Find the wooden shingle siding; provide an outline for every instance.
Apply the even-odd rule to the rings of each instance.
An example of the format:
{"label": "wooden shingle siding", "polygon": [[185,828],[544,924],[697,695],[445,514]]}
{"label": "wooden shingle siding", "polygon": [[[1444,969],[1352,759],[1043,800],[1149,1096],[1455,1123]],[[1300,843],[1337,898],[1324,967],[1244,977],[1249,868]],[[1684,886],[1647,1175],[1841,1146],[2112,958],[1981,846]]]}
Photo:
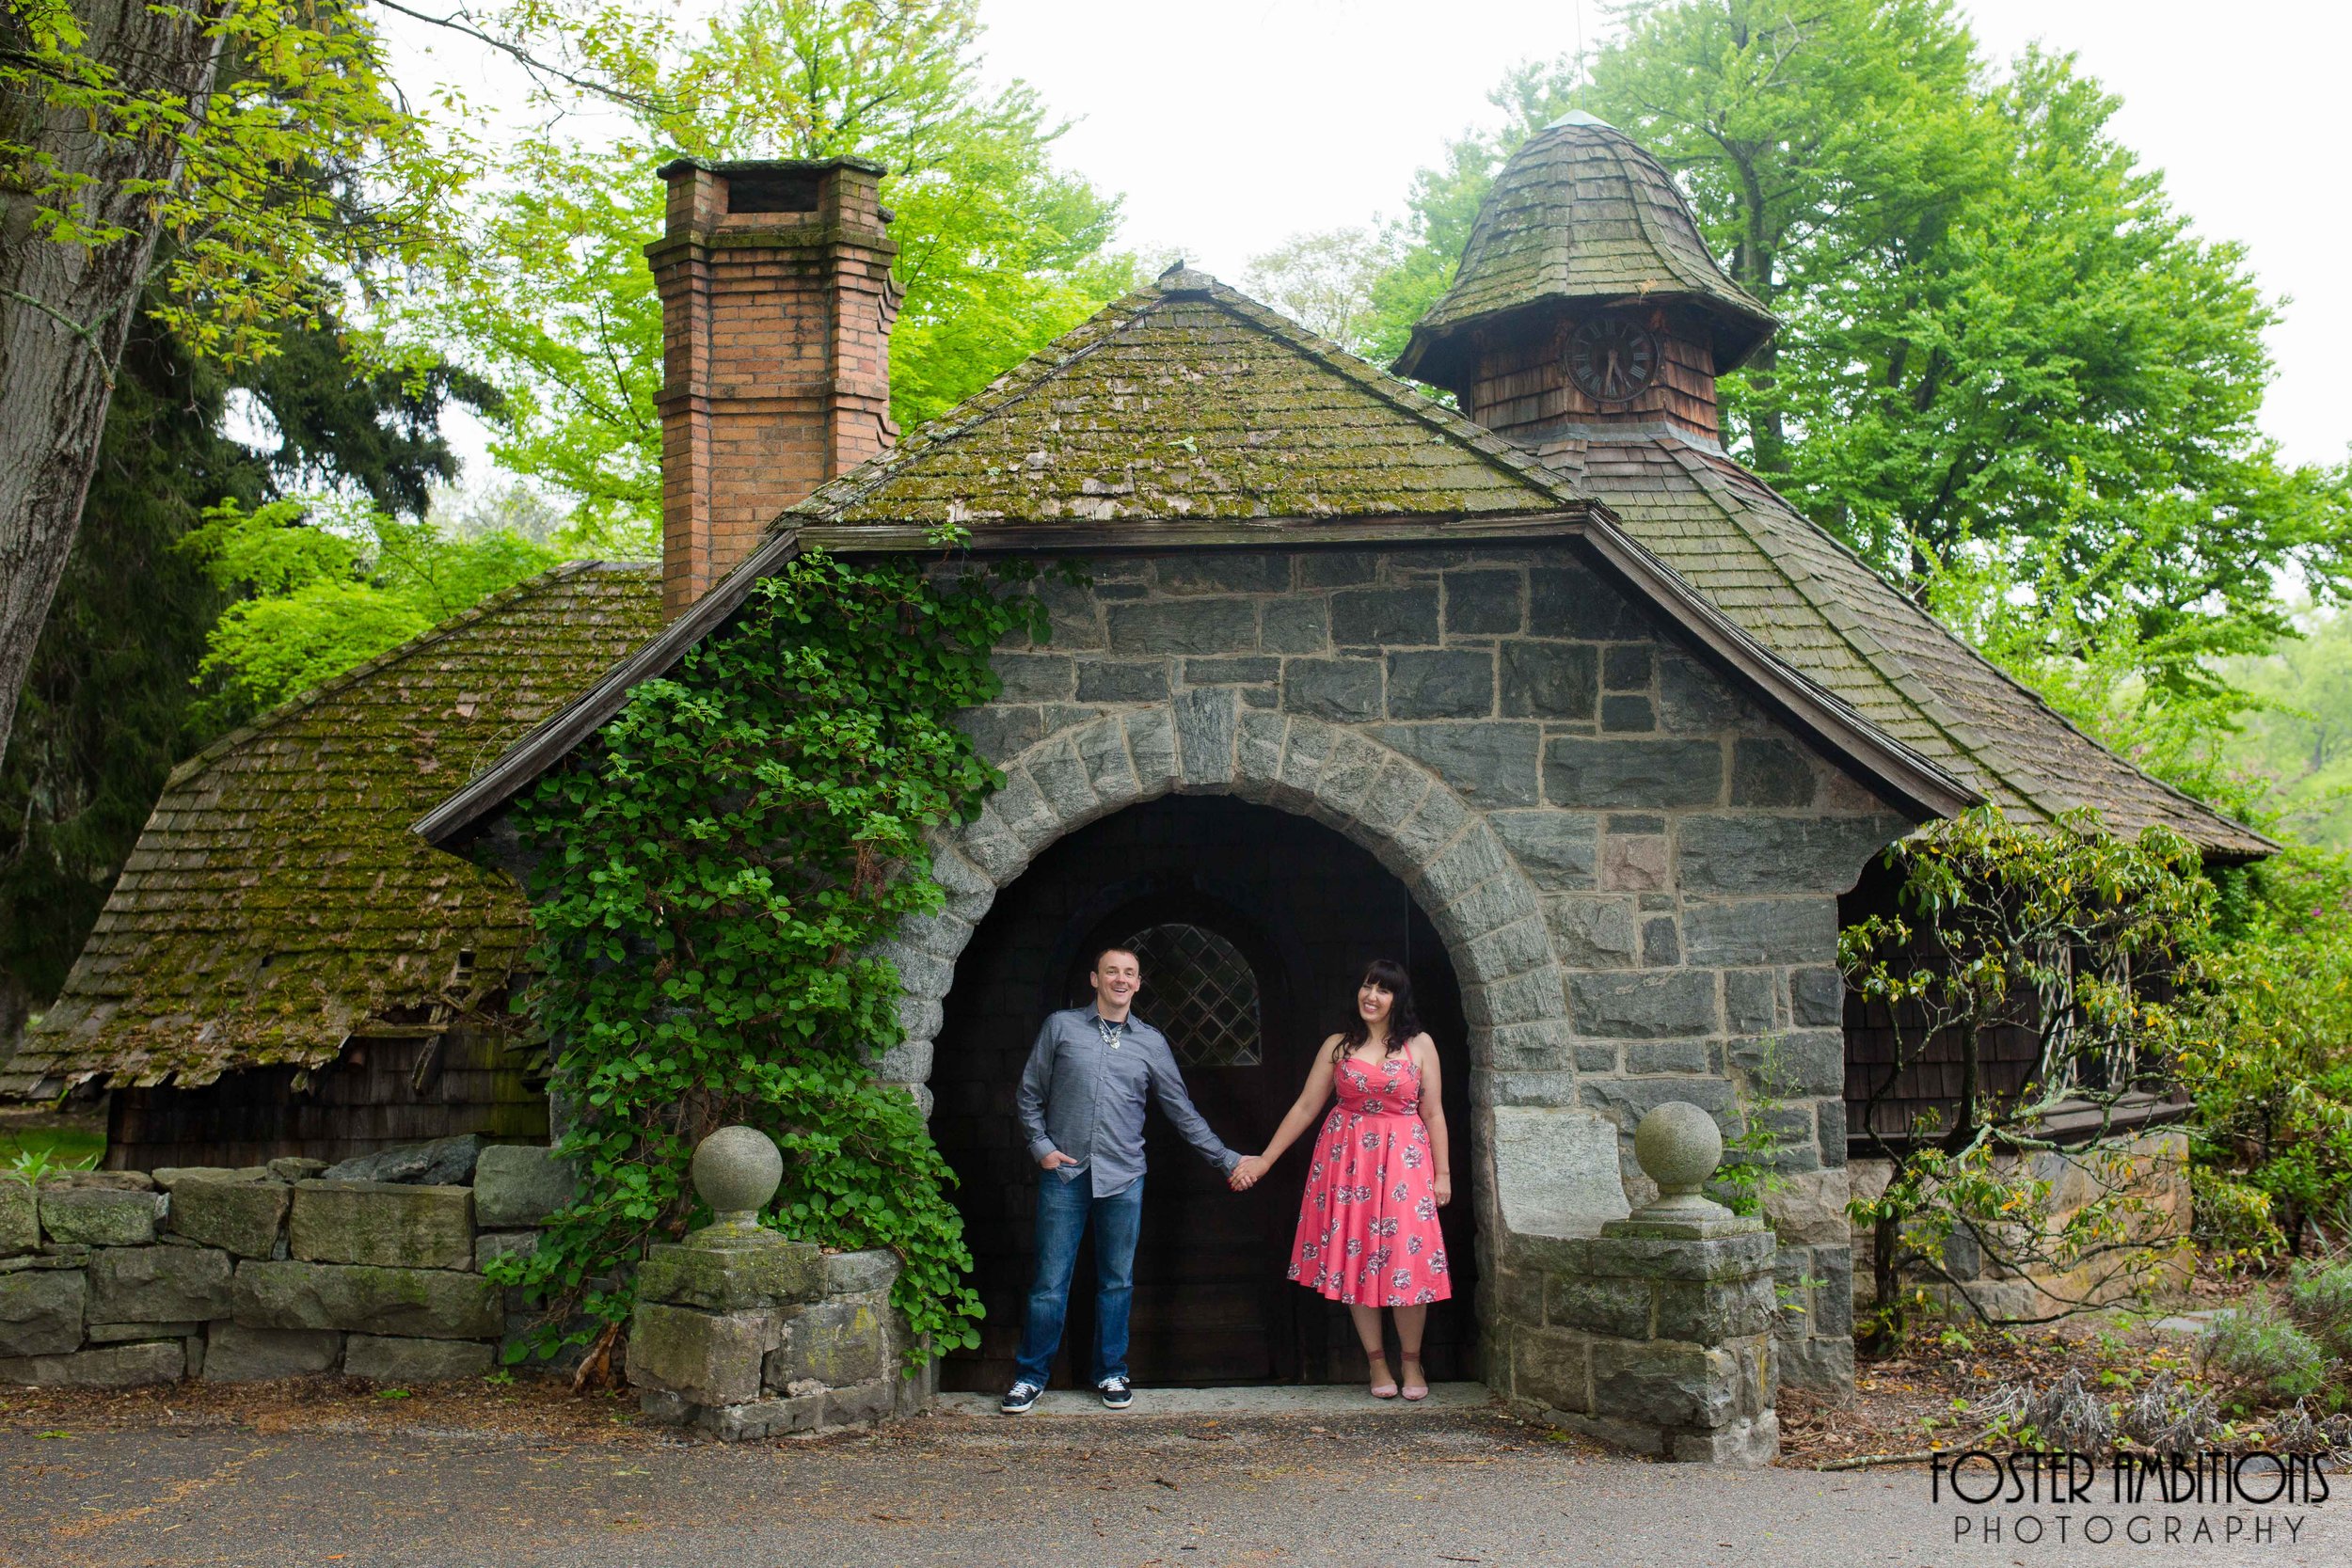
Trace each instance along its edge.
{"label": "wooden shingle siding", "polygon": [[[119,1089],[109,1098],[108,1167],[143,1170],[178,1165],[246,1166],[286,1155],[334,1161],[470,1132],[492,1141],[545,1142],[548,1130],[547,1095],[505,1029],[494,1025],[456,1027],[439,1038],[358,1037],[334,1063],[311,1071],[280,1066],[230,1073],[199,1087],[165,1086]],[[432,1055],[420,1088],[420,1065]]]}

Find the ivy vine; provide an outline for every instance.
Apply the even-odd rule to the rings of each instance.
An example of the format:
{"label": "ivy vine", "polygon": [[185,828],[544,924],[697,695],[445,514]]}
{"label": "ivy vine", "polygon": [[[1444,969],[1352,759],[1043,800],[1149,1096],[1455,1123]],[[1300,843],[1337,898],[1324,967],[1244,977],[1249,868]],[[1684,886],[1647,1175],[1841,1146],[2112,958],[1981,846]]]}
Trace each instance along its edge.
{"label": "ivy vine", "polygon": [[550,1219],[534,1254],[499,1266],[549,1309],[530,1346],[542,1354],[619,1329],[630,1313],[632,1266],[649,1244],[681,1235],[697,1214],[686,1171],[693,1146],[716,1126],[744,1122],[771,1133],[786,1156],[786,1179],[764,1222],[788,1236],[835,1248],[890,1247],[903,1261],[893,1300],[934,1352],[976,1344],[979,1307],[948,1170],[912,1096],[873,1077],[876,1056],[899,1040],[898,973],[872,950],[907,918],[940,907],[923,834],[971,816],[1001,780],[950,719],[998,690],[988,656],[1010,631],[1045,636],[1042,609],[1019,574],[931,574],[911,560],[851,563],[812,551],[760,582],[734,622],[687,653],[674,675],[642,683],[595,743],[538,784],[514,814],[526,847],[534,853],[532,979],[517,998],[552,1045],[556,1081],[577,1117],[559,1143],[580,1173],[578,1199]]}

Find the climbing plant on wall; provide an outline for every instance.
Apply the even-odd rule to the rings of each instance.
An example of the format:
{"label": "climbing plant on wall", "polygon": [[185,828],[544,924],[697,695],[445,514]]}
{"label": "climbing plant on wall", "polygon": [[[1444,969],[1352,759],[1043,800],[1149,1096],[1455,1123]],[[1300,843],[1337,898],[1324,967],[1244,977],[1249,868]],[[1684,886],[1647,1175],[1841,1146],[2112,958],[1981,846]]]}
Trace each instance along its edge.
{"label": "climbing plant on wall", "polygon": [[535,1255],[502,1270],[551,1308],[534,1347],[545,1352],[627,1321],[629,1264],[694,1218],[686,1167],[694,1143],[718,1125],[747,1122],[776,1137],[787,1173],[765,1223],[795,1238],[834,1247],[890,1247],[904,1260],[895,1300],[936,1350],[974,1344],[979,1304],[963,1278],[971,1261],[947,1189],[952,1180],[908,1090],[875,1081],[876,1055],[899,1039],[897,971],[872,950],[907,917],[936,910],[945,895],[930,876],[925,830],[968,817],[1000,780],[950,719],[997,691],[988,654],[1015,628],[1045,635],[1039,603],[1015,575],[932,575],[912,561],[850,563],[811,552],[761,581],[730,626],[699,643],[667,677],[644,682],[590,747],[518,805],[516,825],[534,853],[535,977],[521,998],[552,1046],[557,1085],[577,1114],[562,1143],[582,1175],[579,1199],[550,1221]]}

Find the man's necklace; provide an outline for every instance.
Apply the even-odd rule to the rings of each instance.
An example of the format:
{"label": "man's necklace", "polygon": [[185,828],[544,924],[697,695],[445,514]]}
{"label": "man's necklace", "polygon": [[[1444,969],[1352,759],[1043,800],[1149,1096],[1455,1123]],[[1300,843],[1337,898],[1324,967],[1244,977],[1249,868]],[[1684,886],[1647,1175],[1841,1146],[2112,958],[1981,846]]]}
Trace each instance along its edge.
{"label": "man's necklace", "polygon": [[1098,1013],[1095,1017],[1098,1032],[1104,1045],[1111,1050],[1120,1050],[1126,1021],[1114,1022],[1104,1019]]}

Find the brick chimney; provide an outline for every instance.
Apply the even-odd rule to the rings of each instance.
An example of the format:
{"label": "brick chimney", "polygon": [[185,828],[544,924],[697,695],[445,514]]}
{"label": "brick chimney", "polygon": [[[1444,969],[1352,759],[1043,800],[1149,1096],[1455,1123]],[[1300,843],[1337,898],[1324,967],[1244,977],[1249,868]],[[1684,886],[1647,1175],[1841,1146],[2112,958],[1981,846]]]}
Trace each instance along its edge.
{"label": "brick chimney", "polygon": [[879,166],[850,159],[709,163],[681,158],[659,171],[668,185],[665,235],[645,248],[663,309],[664,385],[658,400],[662,424],[664,618],[677,617],[756,546],[768,523],[823,483],[893,445],[898,431],[889,417],[888,341],[902,293],[889,274],[897,247],[883,231],[890,216],[878,203]]}

